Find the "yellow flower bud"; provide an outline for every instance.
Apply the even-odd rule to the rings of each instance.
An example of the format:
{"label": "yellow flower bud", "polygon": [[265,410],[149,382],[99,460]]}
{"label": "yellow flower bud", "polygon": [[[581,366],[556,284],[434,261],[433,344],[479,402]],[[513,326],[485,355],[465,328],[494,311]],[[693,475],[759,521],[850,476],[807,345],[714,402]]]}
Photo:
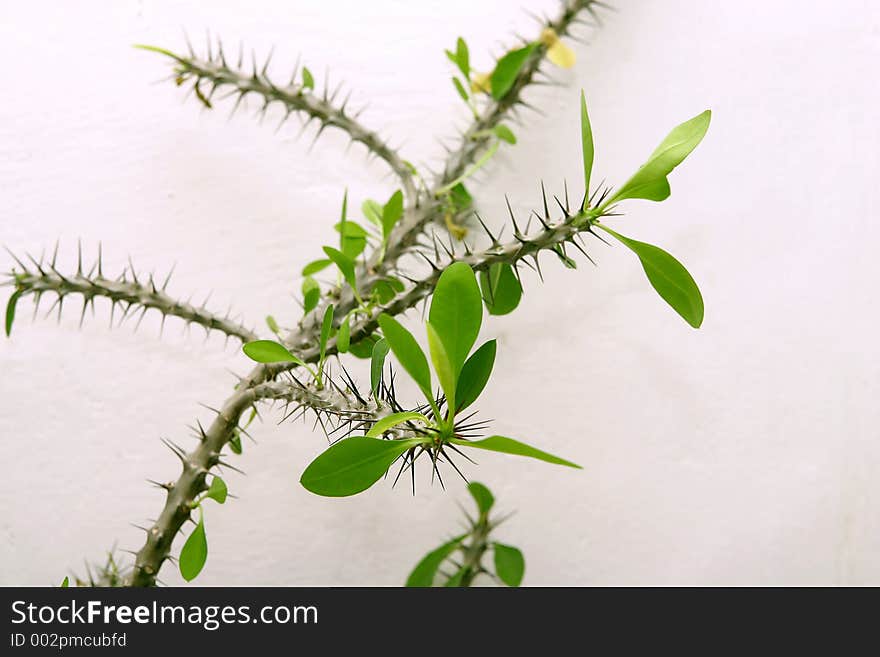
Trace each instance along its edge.
{"label": "yellow flower bud", "polygon": [[543,30],[540,36],[540,42],[547,47],[547,58],[555,65],[564,68],[572,68],[576,62],[576,56],[574,51],[562,42],[557,33],[553,29],[548,27]]}
{"label": "yellow flower bud", "polygon": [[471,91],[474,93],[491,93],[490,79],[491,75],[488,73],[475,73],[471,82]]}

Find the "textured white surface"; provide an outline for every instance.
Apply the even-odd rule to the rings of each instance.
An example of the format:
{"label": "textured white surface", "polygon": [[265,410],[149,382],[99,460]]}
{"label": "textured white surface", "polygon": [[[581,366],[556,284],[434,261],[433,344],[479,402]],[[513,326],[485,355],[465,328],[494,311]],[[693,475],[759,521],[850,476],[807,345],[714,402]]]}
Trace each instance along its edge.
{"label": "textured white surface", "polygon": [[[708,138],[672,178],[673,195],[666,203],[632,202],[616,227],[679,255],[701,284],[707,307],[704,328],[693,332],[653,294],[634,258],[622,248],[593,248],[600,266],[568,271],[546,259],[545,286],[528,276],[527,296],[514,316],[486,322],[483,335],[500,337],[500,362],[481,407],[500,433],[524,437],[587,466],[581,473],[489,454],[467,472],[496,491],[500,508],[518,512],[500,534],[527,554],[526,584],[880,584],[880,418],[877,339],[878,141],[876,66],[880,52],[880,7],[874,3],[656,1],[622,2],[585,46],[563,87],[530,93],[548,116],[528,115],[518,144],[489,167],[478,200],[484,216],[502,222],[504,192],[521,211],[536,206],[541,177],[553,191],[580,177],[577,89],[587,89],[597,146],[596,179],[621,182],[673,125],[709,106],[715,111]],[[359,145],[344,155],[342,136],[329,131],[312,151],[294,123],[277,133],[243,113],[227,122],[229,104],[207,113],[168,83],[150,85],[168,70],[160,57],[129,48],[136,41],[182,48],[181,26],[198,36],[206,27],[235,45],[239,38],[265,55],[273,44],[278,74],[301,53],[313,70],[347,82],[370,106],[361,119],[391,137],[415,163],[439,161],[435,138],[467,120],[451,87],[442,49],[464,34],[479,68],[513,30],[534,31],[525,14],[504,0],[175,2],[0,2],[0,55],[5,67],[0,119],[0,241],[17,251],[38,252],[60,238],[64,263],[71,264],[79,237],[91,253],[102,239],[108,271],[119,271],[129,254],[144,270],[178,268],[170,290],[183,296],[215,290],[211,307],[231,305],[256,325],[270,311],[284,324],[295,321],[297,273],[327,239],[345,185],[354,200],[386,197],[393,184],[381,162],[365,166]],[[163,497],[143,480],[176,478],[179,465],[158,438],[187,439],[185,425],[210,417],[197,403],[218,404],[234,384],[225,369],[246,370],[246,359],[217,337],[183,336],[173,319],[160,342],[154,316],[140,327],[108,330],[106,306],[77,331],[78,311],[29,324],[29,303],[22,303],[12,339],[0,341],[0,433],[5,461],[0,486],[0,584],[51,584],[112,546],[137,548],[142,534],[128,524],[157,514]],[[417,497],[382,485],[354,499],[328,500],[310,495],[296,483],[302,468],[325,444],[308,426],[275,425],[271,414],[238,462],[249,474],[227,478],[236,500],[206,512],[211,556],[199,584],[399,584],[417,558],[455,528],[464,485],[449,476],[449,493],[424,483]],[[181,582],[170,567],[164,581]]]}

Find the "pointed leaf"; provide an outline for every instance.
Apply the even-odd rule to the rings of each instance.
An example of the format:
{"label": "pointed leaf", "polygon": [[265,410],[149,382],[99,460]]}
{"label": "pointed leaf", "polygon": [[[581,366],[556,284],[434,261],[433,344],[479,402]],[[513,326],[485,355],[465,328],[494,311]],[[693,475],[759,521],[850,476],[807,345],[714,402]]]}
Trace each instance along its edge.
{"label": "pointed leaf", "polygon": [[501,140],[506,142],[511,145],[516,144],[517,140],[514,134],[511,129],[506,126],[501,124],[495,126],[493,130],[494,134]]}
{"label": "pointed leaf", "polygon": [[452,77],[451,79],[456,90],[459,96],[467,103],[469,97],[467,92],[464,86],[460,80],[456,77]]}
{"label": "pointed leaf", "polygon": [[357,289],[355,270],[355,263],[351,258],[333,247],[325,246],[323,249],[325,253],[336,265],[343,277],[353,290]]}
{"label": "pointed leaf", "polygon": [[190,581],[194,579],[201,571],[206,561],[208,550],[204,524],[203,520],[201,520],[189,536],[186,541],[179,556],[179,566],[180,572],[185,580]]}
{"label": "pointed leaf", "polygon": [[494,497],[487,487],[480,483],[476,482],[471,482],[468,486],[468,490],[474,499],[481,514],[483,515],[488,514],[494,504]]}
{"label": "pointed leaf", "polygon": [[593,137],[585,99],[585,95],[582,89],[581,96],[581,123],[583,162],[585,186],[585,194],[588,198],[590,194],[590,183],[594,157],[594,148]]}
{"label": "pointed leaf", "polygon": [[496,573],[501,580],[508,586],[513,587],[519,587],[522,581],[524,575],[525,565],[524,558],[521,551],[517,548],[498,543],[494,543],[493,547],[495,568]]}
{"label": "pointed leaf", "polygon": [[372,223],[378,228],[382,229],[382,224],[383,206],[374,200],[366,200],[362,205],[362,212],[365,218]]}
{"label": "pointed leaf", "polygon": [[456,262],[445,269],[438,280],[432,300],[428,319],[442,341],[456,376],[461,369],[479,333],[482,320],[482,307],[480,291],[474,272],[466,263]]}
{"label": "pointed leaf", "polygon": [[227,486],[224,480],[217,476],[214,476],[210,486],[205,495],[207,499],[208,497],[216,501],[220,504],[224,504],[227,498],[228,492]]}
{"label": "pointed leaf", "polygon": [[395,225],[400,220],[403,215],[403,193],[398,189],[391,197],[383,208],[382,217],[383,238],[387,239]]}
{"label": "pointed leaf", "polygon": [[302,87],[305,89],[314,89],[314,78],[311,72],[307,67],[303,66],[302,73]]}
{"label": "pointed leaf", "polygon": [[386,341],[401,365],[413,379],[428,399],[433,400],[430,369],[424,353],[410,332],[392,317],[383,313],[378,320]]}
{"label": "pointed leaf", "polygon": [[5,322],[5,332],[7,337],[10,337],[12,326],[14,321],[17,303],[22,294],[21,290],[16,290],[9,298],[6,309]]}
{"label": "pointed leaf", "polygon": [[415,412],[400,412],[388,415],[375,422],[366,435],[366,437],[377,438],[381,437],[383,434],[399,424],[418,420],[428,425],[430,420],[422,414]]}
{"label": "pointed leaf", "polygon": [[473,198],[463,183],[458,183],[450,189],[450,195],[456,210],[460,212],[465,210],[471,207],[473,203]]}
{"label": "pointed leaf", "polygon": [[323,361],[326,353],[326,348],[332,329],[332,325],[334,314],[334,307],[331,303],[326,309],[323,317],[319,340],[320,360]]}
{"label": "pointed leaf", "polygon": [[354,495],[367,489],[382,477],[397,458],[409,449],[421,443],[419,439],[397,440],[385,440],[356,436],[339,441],[320,455],[305,469],[299,482],[308,490],[319,495],[331,497],[341,497]]}
{"label": "pointed leaf", "polygon": [[426,326],[429,350],[434,369],[437,374],[441,387],[446,397],[448,407],[455,409],[457,374],[454,369],[445,347],[436,330],[428,321]]}
{"label": "pointed leaf", "polygon": [[480,285],[482,289],[482,296],[489,314],[498,316],[509,314],[519,305],[522,297],[522,287],[513,270],[512,266],[506,263],[495,263],[486,271],[480,271]]}
{"label": "pointed leaf", "polygon": [[380,339],[372,346],[371,363],[371,389],[374,399],[376,398],[379,385],[381,380],[385,359],[389,351],[390,347],[385,339]]}
{"label": "pointed leaf", "polygon": [[68,588],[69,586],[69,577],[67,576],[66,575],[60,586],[62,588]]}
{"label": "pointed leaf", "polygon": [[469,48],[463,38],[459,37],[456,44],[456,62],[465,79],[469,79],[470,75]]}
{"label": "pointed leaf", "polygon": [[444,585],[444,587],[450,588],[461,587],[464,576],[466,570],[465,568],[461,568],[448,579]]}
{"label": "pointed leaf", "polygon": [[530,44],[522,48],[508,52],[498,62],[490,77],[491,94],[496,101],[502,99],[513,86],[523,66],[526,62],[534,49],[534,44]]}
{"label": "pointed leaf", "polygon": [[370,359],[373,349],[379,339],[375,334],[370,334],[358,341],[350,343],[349,349],[349,353],[360,359]]}
{"label": "pointed leaf", "polygon": [[328,259],[320,259],[308,263],[303,269],[301,273],[302,276],[310,276],[321,271],[331,265],[332,261]]}
{"label": "pointed leaf", "polygon": [[440,565],[455,551],[466,537],[466,534],[452,539],[438,548],[428,553],[416,566],[410,574],[406,582],[406,587],[431,587],[433,583]]}
{"label": "pointed leaf", "polygon": [[516,440],[502,436],[491,436],[482,440],[472,441],[454,438],[450,440],[453,444],[514,455],[524,456],[544,461],[549,463],[581,469],[581,466],[538,449]]}
{"label": "pointed leaf", "polygon": [[355,222],[349,220],[344,222],[338,222],[333,228],[340,233],[340,250],[350,259],[355,260],[365,249],[367,242],[367,231],[361,226]]}
{"label": "pointed leaf", "polygon": [[457,405],[456,412],[460,412],[475,402],[485,387],[491,375],[496,355],[496,340],[490,340],[485,343],[470,356],[463,366],[457,382],[456,391],[456,401]]}
{"label": "pointed leaf", "polygon": [[340,326],[337,336],[337,350],[341,353],[345,353],[349,350],[350,342],[350,324],[349,317],[347,315]]}
{"label": "pointed leaf", "polygon": [[704,305],[701,293],[693,278],[683,265],[668,253],[656,246],[625,237],[601,224],[598,226],[630,248],[639,258],[650,283],[660,296],[693,328],[700,328],[704,317]]}
{"label": "pointed leaf", "polygon": [[646,163],[607,201],[605,205],[629,198],[662,201],[670,195],[670,188],[666,176],[694,150],[707,132],[711,118],[711,111],[707,110],[674,128],[651,155]]}
{"label": "pointed leaf", "polygon": [[269,340],[259,340],[246,343],[243,347],[243,351],[248,357],[257,362],[264,363],[292,362],[305,367],[305,364],[302,360],[293,354],[283,345],[277,342]]}

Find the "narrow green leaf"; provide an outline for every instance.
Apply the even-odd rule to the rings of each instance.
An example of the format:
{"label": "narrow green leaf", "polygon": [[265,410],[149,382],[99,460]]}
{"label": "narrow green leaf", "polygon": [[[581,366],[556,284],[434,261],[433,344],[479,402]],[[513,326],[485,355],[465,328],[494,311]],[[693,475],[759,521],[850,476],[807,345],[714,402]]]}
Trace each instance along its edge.
{"label": "narrow green leaf", "polygon": [[455,551],[466,537],[466,534],[452,539],[438,548],[428,553],[415,567],[408,577],[406,583],[406,587],[431,587],[433,583],[440,565]]}
{"label": "narrow green leaf", "polygon": [[581,469],[581,466],[548,453],[511,438],[500,436],[491,436],[482,440],[470,441],[454,438],[450,440],[453,444],[514,455],[524,456],[544,461],[549,463]]}
{"label": "narrow green leaf", "polygon": [[383,206],[374,200],[365,200],[361,208],[364,216],[367,220],[374,224],[377,228],[382,229],[382,224]]}
{"label": "narrow green leaf", "polygon": [[299,482],[308,490],[316,494],[329,497],[341,497],[354,495],[367,489],[382,477],[397,458],[409,449],[420,443],[420,439],[396,440],[384,440],[359,436],[345,439],[336,443],[320,455],[305,469]]}
{"label": "narrow green leaf", "polygon": [[303,66],[302,73],[302,87],[305,89],[314,89],[314,78],[311,72],[307,67]]}
{"label": "narrow green leaf", "polygon": [[418,420],[426,424],[430,424],[428,418],[422,414],[417,412],[399,412],[388,415],[375,422],[365,437],[376,438],[380,438],[386,432],[392,428],[402,423]]}
{"label": "narrow green leaf", "polygon": [[707,110],[674,128],[639,169],[605,204],[606,205],[625,199],[641,199],[661,201],[670,195],[670,187],[666,176],[688,156],[702,140],[708,129],[711,119],[711,111]]}
{"label": "narrow green leaf", "polygon": [[460,371],[479,333],[482,320],[482,307],[480,291],[474,272],[467,263],[457,262],[446,268],[439,278],[432,299],[429,315],[429,320],[442,341],[456,377]]}
{"label": "narrow green leaf", "polygon": [[496,136],[503,141],[504,141],[511,145],[516,144],[517,140],[513,132],[506,126],[502,124],[499,124],[494,127],[493,131]]}
{"label": "narrow green leaf", "polygon": [[350,345],[350,323],[349,316],[346,316],[340,326],[337,336],[337,349],[340,353],[344,353],[348,352]]}
{"label": "narrow green leaf", "polygon": [[348,258],[355,260],[365,249],[367,242],[367,231],[361,226],[355,222],[349,220],[344,222],[338,222],[333,228],[340,233],[340,249]]}
{"label": "narrow green leaf", "polygon": [[234,434],[229,441],[229,445],[231,450],[234,454],[238,455],[242,454],[242,446],[241,437],[237,430],[236,430]]}
{"label": "narrow green leaf", "polygon": [[[316,280],[309,276],[304,279],[302,284],[303,304],[304,314],[307,314],[316,308],[320,300],[321,295],[320,286]],[[329,259],[327,262],[330,263]]]}
{"label": "narrow green leaf", "polygon": [[281,331],[275,319],[272,315],[268,315],[265,320],[267,325],[270,330],[277,335]]}
{"label": "narrow green leaf", "polygon": [[376,398],[379,385],[381,380],[385,359],[389,351],[390,347],[385,339],[380,339],[372,346],[371,363],[371,390],[374,398]]}
{"label": "narrow green leaf", "polygon": [[469,50],[467,45],[463,38],[459,37],[456,44],[456,62],[465,79],[470,79],[470,73]]}
{"label": "narrow green leaf", "polygon": [[227,498],[228,492],[227,486],[224,480],[218,476],[214,476],[210,486],[205,495],[206,498],[210,498],[216,501],[220,504],[224,504]]}
{"label": "narrow green leaf", "polygon": [[334,314],[334,307],[331,303],[326,309],[322,321],[321,331],[319,340],[320,360],[323,362],[326,352],[326,348],[332,329],[332,325]]}
{"label": "narrow green leaf", "polygon": [[694,279],[682,264],[667,252],[653,245],[628,238],[599,223],[598,226],[624,244],[638,256],[650,283],[657,293],[693,328],[700,328],[704,317],[704,305],[701,293]]}
{"label": "narrow green leaf", "polygon": [[451,588],[461,587],[461,586],[466,569],[465,568],[461,568],[448,579],[444,585],[444,587]]}
{"label": "narrow green leaf", "polygon": [[399,362],[420,388],[428,400],[433,400],[430,369],[424,353],[410,332],[391,316],[383,313],[378,319],[381,328],[385,339]]}
{"label": "narrow green leaf", "polygon": [[594,148],[593,137],[585,99],[585,95],[582,89],[581,96],[581,128],[583,160],[585,187],[585,193],[588,198],[590,194],[590,181],[594,158]]}
{"label": "narrow green leaf", "polygon": [[456,409],[456,391],[457,375],[446,349],[438,333],[431,323],[427,321],[426,326],[430,356],[441,386],[446,397],[448,408]]}
{"label": "narrow green leaf", "polygon": [[457,384],[456,391],[457,407],[456,411],[460,412],[475,402],[485,387],[491,375],[496,355],[496,340],[493,339],[485,343],[470,356],[462,368]]}
{"label": "narrow green leaf", "polygon": [[383,208],[382,217],[383,238],[387,239],[395,225],[400,220],[403,215],[403,195],[401,191],[397,189]]}
{"label": "narrow green leaf", "polygon": [[334,263],[343,275],[343,277],[353,290],[357,290],[356,276],[355,271],[355,263],[351,258],[333,247],[325,246],[323,249],[325,253]]}
{"label": "narrow green leaf", "polygon": [[208,548],[203,520],[200,520],[198,524],[187,539],[179,555],[179,566],[180,572],[184,579],[191,582],[202,570],[207,558]]}
{"label": "narrow green leaf", "polygon": [[504,55],[497,63],[495,68],[490,77],[490,86],[492,95],[495,100],[501,100],[513,86],[523,66],[526,62],[534,49],[534,44],[530,44],[522,48],[511,51]]}
{"label": "narrow green leaf", "polygon": [[302,360],[293,354],[283,345],[277,342],[270,340],[259,340],[246,343],[243,347],[243,351],[248,357],[257,362],[264,363],[292,362],[305,367],[305,364]]}
{"label": "narrow green leaf", "polygon": [[10,297],[7,304],[5,318],[5,332],[8,338],[11,334],[12,326],[14,321],[17,303],[22,294],[21,290],[15,290]]}
{"label": "narrow green leaf", "polygon": [[464,86],[461,82],[457,77],[452,77],[451,79],[456,90],[459,96],[466,102],[468,101],[469,97],[467,92]]}
{"label": "narrow green leaf", "polygon": [[497,575],[508,587],[519,587],[522,581],[524,575],[525,565],[524,558],[521,551],[517,548],[494,542],[493,546],[495,569]]}
{"label": "narrow green leaf", "polygon": [[66,575],[60,586],[62,588],[68,588],[69,586],[69,577],[67,576]]}
{"label": "narrow green leaf", "polygon": [[328,259],[320,259],[311,262],[304,266],[301,273],[302,276],[310,276],[323,270],[332,264],[332,261]]}
{"label": "narrow green leaf", "polygon": [[522,297],[522,287],[513,270],[512,266],[506,263],[495,263],[486,271],[480,271],[480,283],[482,290],[482,296],[489,314],[498,316],[509,314],[519,305]]}
{"label": "narrow green leaf", "polygon": [[480,483],[476,482],[471,482],[468,486],[468,490],[474,499],[481,514],[483,515],[488,514],[494,504],[494,497],[487,487]]}

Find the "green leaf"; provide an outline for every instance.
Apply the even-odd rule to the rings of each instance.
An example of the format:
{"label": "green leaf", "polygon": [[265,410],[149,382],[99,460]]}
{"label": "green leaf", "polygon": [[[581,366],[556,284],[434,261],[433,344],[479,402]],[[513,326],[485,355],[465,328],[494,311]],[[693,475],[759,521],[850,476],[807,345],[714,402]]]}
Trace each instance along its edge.
{"label": "green leaf", "polygon": [[496,136],[500,139],[512,145],[516,144],[517,140],[513,132],[506,126],[502,124],[499,124],[494,127],[493,131]]}
{"label": "green leaf", "polygon": [[437,374],[439,381],[447,400],[448,408],[456,409],[456,392],[457,374],[450,360],[445,347],[435,328],[427,321],[426,326],[429,350],[434,369]]}
{"label": "green leaf", "polygon": [[493,339],[485,343],[470,356],[463,366],[457,383],[456,392],[457,405],[456,412],[460,412],[475,402],[485,387],[491,375],[496,355],[496,341]]}
{"label": "green leaf", "polygon": [[210,486],[205,495],[206,498],[210,498],[216,501],[220,504],[224,504],[227,498],[228,492],[227,486],[224,480],[217,476],[214,476]]}
{"label": "green leaf", "polygon": [[268,315],[265,320],[268,327],[273,333],[277,334],[281,331],[275,319],[272,315]]}
{"label": "green leaf", "polygon": [[504,453],[514,455],[524,456],[544,461],[549,463],[581,469],[581,466],[560,458],[516,440],[502,436],[491,436],[482,440],[472,441],[454,438],[449,441],[457,445]]}
{"label": "green leaf", "polygon": [[371,390],[374,398],[376,398],[379,384],[381,380],[385,359],[389,351],[390,347],[385,339],[380,339],[372,346],[371,363]]}
{"label": "green leaf", "polygon": [[396,295],[404,290],[405,286],[400,280],[393,277],[387,277],[376,282],[371,291],[378,299],[380,303],[385,304],[392,300]]}
{"label": "green leaf", "polygon": [[302,87],[305,89],[314,89],[314,78],[311,72],[307,67],[303,66],[302,73]]}
{"label": "green leaf", "polygon": [[299,482],[308,490],[316,494],[329,497],[341,497],[354,495],[367,489],[382,477],[397,458],[409,449],[421,443],[420,439],[396,440],[384,440],[359,436],[345,439],[336,443],[320,455],[305,469]]}
{"label": "green leaf", "polygon": [[355,264],[353,259],[333,247],[325,246],[322,248],[329,258],[334,262],[348,284],[351,286],[352,290],[357,290],[355,270]]}
{"label": "green leaf", "polygon": [[438,548],[428,553],[415,567],[407,579],[406,583],[406,587],[431,587],[433,583],[440,565],[455,551],[466,537],[466,534],[452,539]]}
{"label": "green leaf", "polygon": [[711,111],[707,110],[674,128],[640,168],[604,205],[631,198],[661,201],[670,195],[670,187],[666,176],[688,156],[702,140],[708,129],[711,118]]}
{"label": "green leaf", "polygon": [[365,218],[380,229],[382,228],[382,224],[383,206],[374,200],[366,200],[362,205],[362,212]]}
{"label": "green leaf", "polygon": [[370,359],[374,347],[380,338],[375,336],[377,335],[370,334],[358,341],[350,344],[349,349],[349,353],[360,359]]}
{"label": "green leaf", "polygon": [[693,328],[700,328],[704,317],[704,305],[701,293],[694,279],[682,264],[667,252],[653,245],[628,238],[599,223],[598,226],[631,249],[639,258],[650,283],[660,296]]}
{"label": "green leaf", "polygon": [[458,183],[450,189],[450,195],[455,209],[460,212],[465,210],[471,207],[473,203],[473,199],[467,188],[462,183]]}
{"label": "green leaf", "polygon": [[509,314],[518,306],[522,297],[522,287],[513,270],[512,266],[506,263],[494,263],[487,271],[480,271],[480,283],[482,290],[482,296],[489,314],[498,316]]}
{"label": "green leaf", "polygon": [[463,38],[459,37],[456,44],[456,62],[463,75],[466,80],[470,78],[470,73],[469,50],[467,45]]}
{"label": "green leaf", "polygon": [[483,515],[488,514],[494,504],[494,497],[487,487],[480,483],[476,482],[471,482],[468,486],[468,490],[474,499],[481,514]]}
{"label": "green leaf", "polygon": [[319,341],[320,359],[323,363],[326,353],[326,348],[332,329],[332,325],[334,314],[334,307],[331,303],[326,309],[322,321],[321,331]]}
{"label": "green leaf", "polygon": [[344,222],[338,222],[333,228],[340,233],[340,250],[348,257],[353,260],[364,251],[367,243],[367,231],[361,226],[355,222],[349,220]]}
{"label": "green leaf", "polygon": [[332,261],[328,259],[319,259],[306,264],[301,273],[302,276],[310,276],[323,270],[332,264]]}
{"label": "green leaf", "polygon": [[446,268],[439,278],[432,300],[428,319],[443,342],[456,378],[478,336],[482,320],[482,307],[480,290],[473,270],[465,262],[456,262]]}
{"label": "green leaf", "polygon": [[375,422],[371,429],[367,432],[366,437],[375,438],[379,438],[386,432],[399,424],[416,420],[429,424],[429,419],[422,414],[417,412],[401,412],[388,415]]}
{"label": "green leaf", "polygon": [[200,520],[196,527],[187,539],[179,555],[179,565],[180,573],[186,581],[191,581],[200,573],[203,568],[207,558],[208,548],[203,520]]}
{"label": "green leaf", "polygon": [[451,79],[458,94],[466,103],[469,97],[467,92],[464,86],[461,82],[457,77],[452,77]]}
{"label": "green leaf", "polygon": [[398,189],[390,198],[383,208],[382,217],[382,223],[383,237],[387,239],[393,228],[403,215],[403,193]]}
{"label": "green leaf", "polygon": [[264,363],[292,362],[302,366],[306,365],[302,360],[293,354],[283,345],[277,342],[270,340],[259,340],[246,343],[243,347],[243,351],[248,357],[257,362]]}
{"label": "green leaf", "polygon": [[15,316],[16,306],[18,301],[22,294],[22,291],[16,290],[9,298],[6,309],[5,322],[5,332],[7,337],[11,336],[11,331]]}
{"label": "green leaf", "polygon": [[530,44],[522,48],[511,51],[504,55],[498,62],[490,77],[490,86],[493,98],[498,101],[504,97],[514,84],[521,69],[528,59],[534,48],[534,44]]}
{"label": "green leaf", "polygon": [[466,569],[461,567],[457,572],[450,577],[449,578],[443,586],[449,588],[461,587],[462,582]]}
{"label": "green leaf", "polygon": [[337,350],[341,353],[345,353],[349,350],[350,344],[350,325],[349,316],[346,316],[340,326],[337,336]]}
{"label": "green leaf", "polygon": [[594,158],[594,148],[593,137],[585,99],[585,95],[582,89],[581,96],[581,128],[583,159],[585,186],[585,195],[589,198],[590,190],[590,181]]}
{"label": "green leaf", "polygon": [[69,577],[67,576],[66,575],[60,586],[62,588],[68,588],[69,586]]}
{"label": "green leaf", "polygon": [[509,587],[519,587],[522,581],[524,575],[525,565],[524,558],[521,551],[517,548],[498,543],[494,543],[493,547],[495,568],[496,573],[501,580]]}
{"label": "green leaf", "polygon": [[230,448],[233,453],[238,455],[242,454],[242,446],[241,437],[238,431],[235,429],[235,434],[230,438],[229,443]]}
{"label": "green leaf", "polygon": [[384,313],[379,316],[378,320],[385,339],[399,362],[420,388],[428,400],[433,400],[430,369],[424,353],[410,332],[392,317]]}
{"label": "green leaf", "polygon": [[314,278],[306,277],[303,281],[302,285],[303,301],[304,314],[307,314],[316,308],[320,300],[321,295],[319,283]]}

